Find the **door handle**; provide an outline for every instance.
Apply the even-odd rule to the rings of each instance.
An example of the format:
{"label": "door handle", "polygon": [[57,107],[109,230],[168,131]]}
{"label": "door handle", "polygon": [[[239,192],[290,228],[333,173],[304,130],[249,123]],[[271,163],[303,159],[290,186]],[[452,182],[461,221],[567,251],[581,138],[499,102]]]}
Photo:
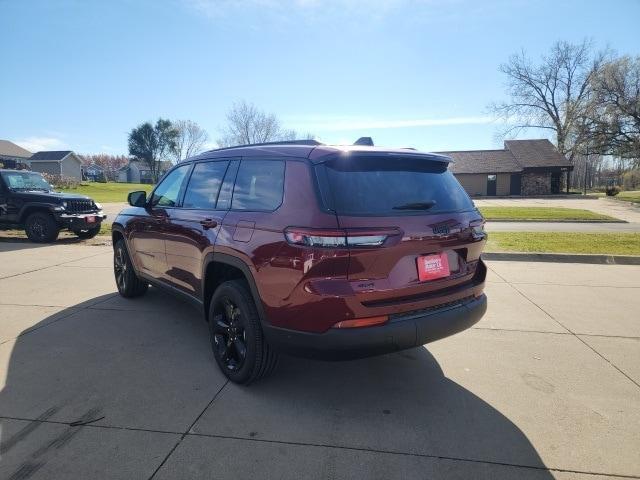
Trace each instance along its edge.
{"label": "door handle", "polygon": [[199,222],[205,230],[209,229],[214,228],[217,226],[217,222],[215,220],[211,219],[204,219]]}

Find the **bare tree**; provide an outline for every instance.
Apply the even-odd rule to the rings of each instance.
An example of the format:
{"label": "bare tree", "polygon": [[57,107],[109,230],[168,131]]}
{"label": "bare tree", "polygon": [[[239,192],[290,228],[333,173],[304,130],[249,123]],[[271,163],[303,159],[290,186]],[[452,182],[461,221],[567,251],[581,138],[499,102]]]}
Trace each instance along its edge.
{"label": "bare tree", "polygon": [[242,101],[233,104],[232,108],[227,112],[227,124],[222,131],[222,135],[218,142],[221,147],[258,143],[283,140],[292,140],[296,138],[296,132],[292,130],[283,129],[280,122],[275,115],[260,110],[253,104]]}
{"label": "bare tree", "polygon": [[209,139],[209,134],[196,123],[190,120],[178,120],[172,123],[178,134],[176,144],[173,154],[176,162],[178,163],[188,158],[201,152]]}
{"label": "bare tree", "polygon": [[506,127],[502,135],[507,136],[528,128],[545,129],[555,133],[557,149],[572,162],[576,154],[581,153],[589,140],[588,123],[592,115],[592,81],[608,55],[605,51],[594,55],[591,43],[586,40],[579,44],[573,44],[562,41],[555,43],[548,55],[544,56],[539,64],[534,64],[524,52],[511,56],[507,63],[501,65],[499,70],[507,76],[507,91],[510,99],[504,102],[491,104],[489,108],[496,116],[506,121]]}
{"label": "bare tree", "polygon": [[633,163],[636,167],[640,166],[640,57],[633,58],[626,56],[606,63],[594,77],[592,83],[594,94],[594,114],[590,120],[590,132],[601,152],[605,154],[611,154],[624,158],[633,159]]}

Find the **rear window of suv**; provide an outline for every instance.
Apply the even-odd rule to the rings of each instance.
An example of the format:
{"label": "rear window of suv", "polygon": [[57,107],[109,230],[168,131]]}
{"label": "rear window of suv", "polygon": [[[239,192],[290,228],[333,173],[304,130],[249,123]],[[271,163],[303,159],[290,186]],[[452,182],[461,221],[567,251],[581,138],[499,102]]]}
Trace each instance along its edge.
{"label": "rear window of suv", "polygon": [[284,180],[285,162],[281,160],[243,160],[240,165],[235,184],[231,206],[231,210],[269,211],[273,211],[279,207],[282,202]]}
{"label": "rear window of suv", "polygon": [[449,170],[446,163],[431,161],[422,158],[400,157],[352,157],[337,158],[320,166],[325,171],[319,173],[322,197],[326,207],[340,215],[365,216],[388,216],[426,214],[468,210],[475,208],[467,193]]}

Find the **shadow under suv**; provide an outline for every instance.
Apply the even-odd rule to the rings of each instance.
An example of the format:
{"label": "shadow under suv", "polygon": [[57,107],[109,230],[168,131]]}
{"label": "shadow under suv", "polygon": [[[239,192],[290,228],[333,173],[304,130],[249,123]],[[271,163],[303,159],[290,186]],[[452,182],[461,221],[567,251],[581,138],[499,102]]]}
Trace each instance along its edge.
{"label": "shadow under suv", "polygon": [[487,270],[479,256],[485,243],[484,220],[449,169],[447,157],[405,149],[392,150],[365,146],[336,147],[309,141],[231,147],[207,152],[177,165],[165,175],[148,198],[143,191],[129,194],[130,208],[121,211],[113,224],[114,270],[118,291],[127,298],[142,295],[150,283],[185,297],[204,309],[215,359],[226,376],[236,383],[250,383],[273,370],[279,352],[328,359],[351,359],[412,348],[464,330],[479,320],[487,308],[483,290]]}

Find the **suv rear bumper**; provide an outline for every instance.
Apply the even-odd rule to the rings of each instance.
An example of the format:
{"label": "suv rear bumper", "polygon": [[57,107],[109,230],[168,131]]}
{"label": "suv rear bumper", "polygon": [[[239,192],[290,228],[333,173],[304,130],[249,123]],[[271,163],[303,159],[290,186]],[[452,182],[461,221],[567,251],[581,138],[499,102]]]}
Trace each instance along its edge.
{"label": "suv rear bumper", "polygon": [[426,311],[409,312],[393,317],[385,325],[371,327],[342,329],[330,329],[323,333],[312,333],[280,328],[268,325],[262,325],[267,341],[278,350],[298,356],[330,360],[354,359],[383,354],[408,349],[441,339],[467,329],[479,321],[486,311],[487,303],[486,294],[479,297],[465,300],[444,307]]}

